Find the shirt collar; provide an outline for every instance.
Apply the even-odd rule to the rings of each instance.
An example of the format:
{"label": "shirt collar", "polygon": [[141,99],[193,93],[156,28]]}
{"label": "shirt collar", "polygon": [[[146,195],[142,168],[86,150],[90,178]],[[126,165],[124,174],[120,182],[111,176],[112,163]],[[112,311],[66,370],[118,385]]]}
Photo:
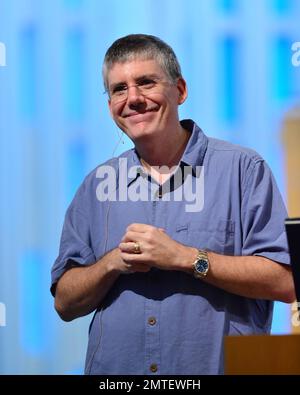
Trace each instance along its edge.
{"label": "shirt collar", "polygon": [[[208,139],[201,129],[193,120],[189,119],[184,120],[180,121],[182,127],[187,130],[191,133],[189,140],[181,159],[180,163],[184,165],[186,164],[192,167],[194,175],[198,174],[196,173],[197,166],[202,166],[205,155],[207,148],[208,143]],[[137,166],[137,170],[135,176],[128,179],[127,187],[141,175],[145,173],[143,167],[140,161],[139,156],[136,150],[132,149],[128,158],[128,169],[133,166]]]}
{"label": "shirt collar", "polygon": [[189,140],[182,157],[181,160],[184,164],[189,164],[192,168],[195,173],[197,166],[202,166],[207,148],[208,143],[208,139],[207,137],[200,128],[194,121],[188,119],[181,121],[181,125],[184,129],[188,130],[191,134]]}
{"label": "shirt collar", "polygon": [[129,169],[133,167],[137,168],[136,169],[136,174],[131,177],[128,175],[128,179],[127,186],[128,186],[132,183],[140,176],[145,174],[143,167],[140,161],[139,156],[134,147],[130,152],[130,155],[129,155],[127,164],[128,168],[127,175],[128,173],[129,175]]}

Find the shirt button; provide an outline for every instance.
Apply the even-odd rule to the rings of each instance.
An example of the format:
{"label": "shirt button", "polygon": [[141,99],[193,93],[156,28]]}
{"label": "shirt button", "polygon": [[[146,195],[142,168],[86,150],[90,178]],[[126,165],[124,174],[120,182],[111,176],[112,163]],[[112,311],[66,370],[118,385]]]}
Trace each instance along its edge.
{"label": "shirt button", "polygon": [[156,373],[158,369],[158,368],[157,364],[151,364],[150,366],[150,370],[152,373]]}
{"label": "shirt button", "polygon": [[156,324],[156,318],[154,317],[149,317],[148,320],[149,325],[153,326],[154,325]]}
{"label": "shirt button", "polygon": [[160,189],[156,191],[156,197],[160,199],[161,197],[162,199],[162,192]]}

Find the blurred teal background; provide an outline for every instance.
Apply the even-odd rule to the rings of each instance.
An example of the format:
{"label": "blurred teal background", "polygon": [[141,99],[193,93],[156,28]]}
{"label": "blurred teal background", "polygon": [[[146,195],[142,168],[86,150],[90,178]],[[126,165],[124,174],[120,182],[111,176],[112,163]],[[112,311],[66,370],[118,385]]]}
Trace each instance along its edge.
{"label": "blurred teal background", "polygon": [[[284,114],[299,101],[300,69],[292,66],[292,42],[300,41],[300,1],[292,0],[0,0],[0,41],[6,45],[6,67],[0,67],[0,162],[1,191],[0,198],[1,215],[0,236],[0,301],[6,308],[6,326],[0,326],[0,374],[47,374],[82,373],[90,316],[70,323],[60,321],[53,308],[53,301],[49,291],[50,269],[58,251],[60,233],[66,208],[84,176],[101,162],[131,147],[129,140],[117,147],[118,131],[110,118],[101,80],[101,65],[106,49],[116,39],[129,33],[147,33],[159,36],[173,47],[180,61],[189,89],[189,98],[180,110],[181,118],[194,118],[208,135],[254,148],[268,161],[285,198],[284,154],[280,134]],[[272,333],[290,333],[290,305],[276,303]]]}

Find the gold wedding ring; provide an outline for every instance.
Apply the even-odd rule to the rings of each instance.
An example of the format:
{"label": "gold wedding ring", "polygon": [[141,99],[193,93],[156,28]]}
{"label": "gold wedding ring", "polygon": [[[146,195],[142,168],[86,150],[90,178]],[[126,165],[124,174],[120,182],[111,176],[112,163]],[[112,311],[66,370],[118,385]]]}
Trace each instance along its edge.
{"label": "gold wedding ring", "polygon": [[134,248],[133,252],[136,254],[140,254],[141,253],[140,244],[137,242],[134,243]]}

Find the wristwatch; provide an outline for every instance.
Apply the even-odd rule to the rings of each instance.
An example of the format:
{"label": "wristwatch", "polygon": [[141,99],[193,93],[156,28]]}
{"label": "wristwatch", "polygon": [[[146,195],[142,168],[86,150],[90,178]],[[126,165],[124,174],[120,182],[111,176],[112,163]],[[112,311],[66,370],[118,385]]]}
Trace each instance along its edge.
{"label": "wristwatch", "polygon": [[209,261],[207,252],[204,250],[198,250],[198,254],[196,259],[193,264],[193,271],[194,277],[199,278],[197,279],[202,279],[206,277],[208,273],[209,269]]}

